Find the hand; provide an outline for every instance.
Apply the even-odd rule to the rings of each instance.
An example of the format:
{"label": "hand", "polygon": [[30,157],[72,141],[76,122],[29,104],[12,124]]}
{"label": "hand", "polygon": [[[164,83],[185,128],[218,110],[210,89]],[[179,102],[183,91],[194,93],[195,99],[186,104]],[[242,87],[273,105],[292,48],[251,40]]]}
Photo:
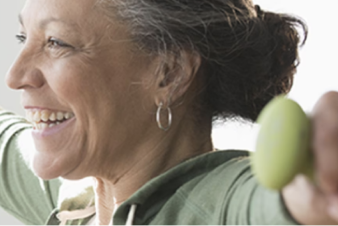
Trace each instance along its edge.
{"label": "hand", "polygon": [[300,175],[288,186],[283,191],[283,195],[287,206],[290,212],[299,223],[304,224],[338,224],[338,92],[329,92],[322,96],[315,106],[312,115],[312,149],[314,157],[315,174],[316,184],[311,183],[304,177]]}
{"label": "hand", "polygon": [[330,92],[326,94],[319,100],[314,109],[313,122],[313,133],[314,137],[313,142],[313,147],[315,159],[316,177],[318,181],[318,185],[327,200],[329,215],[338,222],[338,92]]}

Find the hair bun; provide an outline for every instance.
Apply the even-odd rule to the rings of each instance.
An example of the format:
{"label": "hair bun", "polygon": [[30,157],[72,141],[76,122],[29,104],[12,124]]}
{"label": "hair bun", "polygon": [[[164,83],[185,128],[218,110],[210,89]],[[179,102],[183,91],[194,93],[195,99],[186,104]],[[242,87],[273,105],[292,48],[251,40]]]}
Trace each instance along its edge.
{"label": "hair bun", "polygon": [[258,5],[255,5],[255,8],[257,15],[258,18],[262,18],[263,12],[261,9],[262,8]]}
{"label": "hair bun", "polygon": [[[290,15],[271,13],[273,12],[266,12],[262,11],[260,7],[257,5],[255,6],[258,18],[260,18],[263,22],[272,37],[272,49],[274,52],[274,56],[277,62],[275,64],[275,68],[288,67],[295,65],[295,61],[298,61],[298,46],[300,42],[300,38],[299,33],[295,27],[299,26],[303,27],[303,30],[307,31],[306,24],[299,19],[292,17],[288,16]],[[304,39],[301,43],[301,46],[306,40],[307,35],[306,33]]]}

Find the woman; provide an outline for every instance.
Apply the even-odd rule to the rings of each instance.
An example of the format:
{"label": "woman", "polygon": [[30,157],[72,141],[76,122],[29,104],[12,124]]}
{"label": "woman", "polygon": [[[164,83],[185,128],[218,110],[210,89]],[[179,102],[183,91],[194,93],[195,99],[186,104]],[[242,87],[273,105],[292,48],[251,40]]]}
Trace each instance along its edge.
{"label": "woman", "polygon": [[[318,186],[314,186],[301,178],[280,192],[268,191],[258,185],[250,170],[250,162],[245,151],[215,152],[210,136],[212,120],[219,118],[226,119],[237,117],[254,120],[265,104],[275,96],[290,91],[296,66],[297,50],[300,39],[295,27],[299,25],[306,31],[305,24],[292,17],[265,12],[248,0],[214,1],[88,0],[28,0],[20,16],[20,32],[17,37],[23,44],[23,49],[7,76],[7,83],[10,88],[23,90],[22,103],[27,112],[28,122],[5,111],[0,112],[1,155],[0,182],[0,204],[19,219],[28,224],[188,224],[327,224],[337,222],[337,168],[336,120],[338,94],[333,92],[326,94],[318,103],[313,116],[314,131],[313,146],[316,159]],[[56,177],[75,181],[85,178],[94,178],[94,185],[74,182],[68,183]],[[31,140],[31,133],[35,148],[28,147],[26,142]],[[28,165],[20,156],[21,151]],[[26,153],[33,149],[32,155]]]}

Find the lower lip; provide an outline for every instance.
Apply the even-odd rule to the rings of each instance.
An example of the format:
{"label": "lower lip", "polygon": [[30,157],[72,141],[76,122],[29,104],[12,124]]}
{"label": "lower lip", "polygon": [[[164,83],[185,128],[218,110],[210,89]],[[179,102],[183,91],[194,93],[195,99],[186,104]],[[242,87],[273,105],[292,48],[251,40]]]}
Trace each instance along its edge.
{"label": "lower lip", "polygon": [[39,138],[43,138],[55,135],[56,134],[62,132],[69,127],[74,123],[75,123],[76,119],[75,117],[73,118],[68,120],[58,125],[52,126],[54,127],[43,129],[45,130],[39,130],[35,129],[32,131],[32,135],[35,137]]}

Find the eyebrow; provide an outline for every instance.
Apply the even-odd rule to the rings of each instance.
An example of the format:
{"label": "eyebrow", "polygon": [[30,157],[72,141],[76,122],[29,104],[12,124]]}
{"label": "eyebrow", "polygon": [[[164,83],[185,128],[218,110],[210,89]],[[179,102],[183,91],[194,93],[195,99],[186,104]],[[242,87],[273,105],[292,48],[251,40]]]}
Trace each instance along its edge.
{"label": "eyebrow", "polygon": [[[75,24],[65,22],[64,20],[52,17],[45,19],[40,22],[39,26],[42,30],[43,29],[49,24],[53,22],[57,22],[62,23],[69,26],[76,27]],[[23,18],[21,14],[18,15],[20,24],[24,27],[24,23]]]}

